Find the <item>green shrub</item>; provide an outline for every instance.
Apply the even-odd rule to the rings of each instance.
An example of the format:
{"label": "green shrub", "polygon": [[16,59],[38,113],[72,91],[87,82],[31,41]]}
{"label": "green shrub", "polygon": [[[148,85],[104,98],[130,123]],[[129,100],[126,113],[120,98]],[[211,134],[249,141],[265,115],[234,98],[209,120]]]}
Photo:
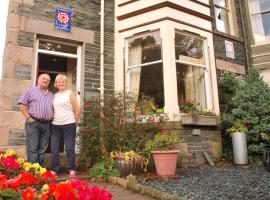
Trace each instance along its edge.
{"label": "green shrub", "polygon": [[90,178],[95,179],[93,180],[98,181],[101,179],[105,181],[107,181],[109,176],[118,177],[120,176],[120,174],[116,167],[114,160],[107,158],[103,158],[100,162],[96,163],[92,168],[90,168],[89,172]]}
{"label": "green shrub", "polygon": [[145,146],[144,151],[148,152],[155,151],[162,151],[173,150],[177,149],[177,145],[179,141],[176,135],[175,134],[159,132],[159,133],[154,136],[154,138],[146,142]]}
{"label": "green shrub", "polygon": [[166,116],[163,114],[155,114],[152,112],[155,107],[151,98],[145,98],[138,103],[137,100],[132,94],[124,94],[120,93],[113,96],[105,96],[102,100],[98,97],[97,97],[85,102],[84,121],[81,125],[80,145],[81,147],[80,151],[81,159],[87,162],[87,164],[91,165],[95,163],[105,156],[109,157],[110,152],[116,151],[121,152],[131,151],[132,150],[136,152],[141,152],[144,146],[146,134],[146,132],[158,132],[160,124],[154,122],[163,120]]}
{"label": "green shrub", "polygon": [[247,138],[249,151],[255,153],[260,151],[261,133],[270,134],[270,87],[264,82],[260,76],[259,72],[252,68],[251,68],[247,77],[242,81],[237,80],[233,75],[227,75],[231,77],[226,77],[227,80],[221,79],[222,81],[219,82],[219,88],[221,88],[220,95],[220,100],[222,116],[222,126],[223,130],[231,127],[236,120],[245,121],[247,129]]}

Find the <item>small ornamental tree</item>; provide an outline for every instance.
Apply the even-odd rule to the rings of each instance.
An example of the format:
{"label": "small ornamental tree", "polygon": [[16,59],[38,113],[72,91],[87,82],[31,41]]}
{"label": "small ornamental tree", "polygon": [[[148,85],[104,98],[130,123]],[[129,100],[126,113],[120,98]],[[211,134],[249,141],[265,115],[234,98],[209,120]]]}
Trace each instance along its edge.
{"label": "small ornamental tree", "polygon": [[248,147],[251,152],[258,152],[260,149],[260,145],[261,139],[260,137],[261,133],[270,134],[270,87],[264,82],[260,76],[259,72],[254,69],[251,69],[243,84],[240,84],[239,89],[235,95],[232,99],[232,107],[231,112],[224,114],[224,119],[232,123],[236,120],[242,120],[245,122],[248,129],[247,136],[248,143]]}

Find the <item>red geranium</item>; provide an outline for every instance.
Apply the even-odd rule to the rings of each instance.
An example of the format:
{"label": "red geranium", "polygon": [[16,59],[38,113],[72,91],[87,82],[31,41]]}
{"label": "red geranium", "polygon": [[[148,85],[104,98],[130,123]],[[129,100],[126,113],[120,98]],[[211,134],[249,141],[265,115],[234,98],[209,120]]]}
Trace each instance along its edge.
{"label": "red geranium", "polygon": [[41,176],[41,180],[45,182],[51,182],[51,181],[55,182],[56,178],[56,176],[49,171],[44,172]]}
{"label": "red geranium", "polygon": [[1,191],[3,184],[7,177],[7,176],[0,173],[0,191]]}
{"label": "red geranium", "polygon": [[74,200],[76,199],[75,195],[75,191],[71,184],[67,182],[62,182],[58,184],[57,183],[55,190],[54,197],[55,195],[55,200]]}
{"label": "red geranium", "polygon": [[17,176],[9,180],[6,180],[3,185],[3,188],[11,188],[16,191],[18,191],[19,187],[20,189],[21,183],[21,177],[19,176]]}
{"label": "red geranium", "polygon": [[22,191],[22,194],[23,200],[33,200],[34,198],[34,189],[30,187],[27,188]]}
{"label": "red geranium", "polygon": [[13,156],[8,156],[8,157],[3,159],[4,167],[7,169],[12,169],[16,170],[20,167],[19,163],[15,160]]}
{"label": "red geranium", "polygon": [[34,175],[32,173],[28,172],[24,172],[20,174],[21,178],[21,183],[27,185],[27,186],[37,184],[38,182],[38,181]]}
{"label": "red geranium", "polygon": [[93,200],[111,200],[112,196],[111,194],[106,191],[105,192],[105,188],[101,189],[100,190],[97,186],[93,186],[90,190],[90,197],[91,195],[90,199]]}

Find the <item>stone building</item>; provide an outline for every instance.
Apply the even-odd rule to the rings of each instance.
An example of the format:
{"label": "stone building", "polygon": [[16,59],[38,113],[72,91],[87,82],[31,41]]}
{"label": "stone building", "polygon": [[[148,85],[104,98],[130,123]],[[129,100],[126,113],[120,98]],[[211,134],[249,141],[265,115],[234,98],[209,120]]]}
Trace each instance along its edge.
{"label": "stone building", "polygon": [[[181,159],[182,164],[199,164],[205,162],[204,153],[208,153],[214,159],[219,159],[221,154],[221,142],[220,131],[217,123],[202,122],[194,121],[184,122],[185,117],[178,108],[185,102],[193,101],[200,104],[201,109],[212,109],[218,117],[219,111],[217,84],[217,73],[224,71],[230,71],[240,74],[245,74],[247,67],[245,43],[245,36],[242,27],[240,0],[146,0],[105,0],[105,16],[104,55],[100,54],[101,4],[99,0],[76,0],[72,1],[58,0],[10,0],[5,51],[4,51],[3,74],[0,87],[0,132],[1,136],[0,147],[24,148],[24,117],[18,112],[17,99],[26,88],[35,84],[37,75],[43,72],[49,73],[53,80],[57,73],[67,74],[69,86],[77,95],[82,107],[85,100],[103,92],[100,76],[100,66],[104,57],[104,94],[111,94],[115,91],[124,91],[136,93],[139,101],[141,94],[152,96],[156,104],[168,114],[169,119],[164,125],[184,139],[182,150],[186,152],[186,156]],[[73,13],[72,23],[70,32],[55,28],[56,8],[63,9]]]}
{"label": "stone building", "polygon": [[216,66],[218,74],[224,71],[229,71],[240,75],[244,75],[248,69],[247,57],[248,57],[246,46],[246,38],[245,34],[243,30],[243,18],[242,13],[241,0],[210,0],[211,8],[211,12],[214,19],[212,22],[214,43],[214,47],[216,62]]}
{"label": "stone building", "polygon": [[[100,80],[100,18],[101,6],[99,0],[78,0],[74,1],[56,0],[10,0],[7,20],[6,33],[6,41],[3,58],[3,68],[0,89],[0,147],[13,148],[24,151],[25,147],[24,119],[18,110],[17,99],[29,86],[35,85],[38,74],[45,72],[51,74],[52,81],[58,73],[66,74],[68,78],[68,85],[77,95],[79,101],[83,106],[83,100],[99,94]],[[105,0],[105,11],[104,58],[104,82],[105,94],[112,94],[114,89],[114,1]],[[73,13],[70,33],[64,30],[60,30],[54,26],[56,16],[56,8],[62,8],[67,9]],[[53,89],[53,80],[49,88]]]}

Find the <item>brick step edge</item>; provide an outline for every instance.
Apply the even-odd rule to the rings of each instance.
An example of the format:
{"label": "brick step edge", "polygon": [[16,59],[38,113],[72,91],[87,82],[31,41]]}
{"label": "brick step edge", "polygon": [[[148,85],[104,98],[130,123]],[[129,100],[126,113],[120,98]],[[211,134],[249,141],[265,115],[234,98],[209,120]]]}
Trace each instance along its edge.
{"label": "brick step edge", "polygon": [[158,200],[187,200],[187,199],[182,197],[174,196],[168,193],[163,192],[152,187],[143,185],[136,182],[137,181],[125,179],[117,177],[108,177],[108,182],[113,184],[118,185],[124,188],[134,191],[134,192],[149,196]]}

